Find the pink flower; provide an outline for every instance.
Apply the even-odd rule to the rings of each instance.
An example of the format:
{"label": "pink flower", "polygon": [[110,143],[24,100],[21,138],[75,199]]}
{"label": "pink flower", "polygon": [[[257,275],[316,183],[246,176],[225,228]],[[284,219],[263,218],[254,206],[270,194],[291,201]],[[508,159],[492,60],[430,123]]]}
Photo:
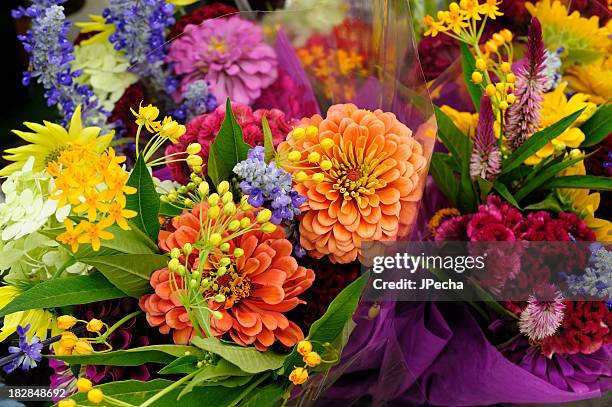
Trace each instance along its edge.
{"label": "pink flower", "polygon": [[[262,117],[266,115],[273,137],[274,146],[278,145],[286,136],[291,129],[292,122],[287,121],[283,112],[276,109],[269,110],[261,109],[254,111],[248,106],[233,104],[232,109],[238,123],[242,128],[245,141],[252,146],[263,144]],[[166,154],[170,154],[185,151],[189,144],[197,142],[203,147],[199,154],[202,158],[205,165],[207,162],[211,144],[217,135],[225,116],[225,105],[222,105],[212,112],[200,116],[190,121],[187,125],[186,133],[180,138],[179,143],[169,145],[166,149]],[[167,165],[176,181],[185,184],[189,181],[189,170],[185,162],[174,162]]]}
{"label": "pink flower", "polygon": [[[531,340],[538,341],[551,336],[557,331],[563,321],[565,305],[563,303],[563,297],[560,291],[555,291],[552,298],[544,298],[540,299],[533,295],[529,297],[527,307],[521,312],[519,324],[520,332],[527,336]],[[547,287],[548,290],[553,289]]]}
{"label": "pink flower", "polygon": [[210,83],[212,93],[222,104],[228,97],[234,102],[248,105],[261,95],[261,91],[274,82],[277,76],[277,59],[273,48],[264,42],[262,29],[253,23],[236,16],[226,18],[204,20],[200,25],[187,25],[182,36],[171,42],[167,60],[173,64],[175,73],[183,76],[181,88],[196,80],[203,79]]}

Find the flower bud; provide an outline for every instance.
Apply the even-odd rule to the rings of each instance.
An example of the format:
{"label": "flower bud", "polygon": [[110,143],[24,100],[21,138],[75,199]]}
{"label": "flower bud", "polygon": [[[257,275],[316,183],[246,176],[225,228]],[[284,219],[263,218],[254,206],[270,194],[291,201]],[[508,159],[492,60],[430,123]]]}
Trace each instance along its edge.
{"label": "flower bud", "polygon": [[187,157],[186,161],[189,167],[193,167],[200,166],[203,164],[203,158],[198,155],[191,155]]}
{"label": "flower bud", "polygon": [[556,151],[561,151],[565,150],[567,146],[566,145],[564,142],[559,141],[555,141],[553,144]]}
{"label": "flower bud", "polygon": [[183,253],[187,256],[188,256],[192,253],[193,249],[191,243],[187,242],[183,247]]}
{"label": "flower bud", "polygon": [[308,178],[307,174],[303,171],[299,171],[294,177],[295,181],[300,183],[305,181]]}
{"label": "flower bud", "polygon": [[197,368],[202,368],[204,364],[203,363],[202,361],[198,361],[196,364]]}
{"label": "flower bud", "polygon": [[210,240],[209,238],[210,243],[216,246],[220,244],[222,240],[222,238],[221,234],[217,233],[213,233],[212,235],[211,233]]}
{"label": "flower bud", "polygon": [[507,29],[504,29],[500,31],[500,35],[504,38],[505,41],[509,43],[512,41],[513,37],[513,35],[511,31]]}
{"label": "flower bud", "polygon": [[273,233],[276,230],[277,226],[270,222],[267,222],[262,225],[262,231],[267,234]]}
{"label": "flower bud", "polygon": [[332,168],[332,162],[329,160],[323,160],[320,164],[320,166],[321,170],[326,171]]}
{"label": "flower bud", "polygon": [[95,404],[99,404],[100,403],[104,400],[104,396],[103,392],[99,389],[96,388],[91,390],[87,393],[87,397],[89,401]]}
{"label": "flower bud", "polygon": [[479,58],[475,60],[475,65],[478,70],[482,71],[486,70],[487,66],[485,59]]}
{"label": "flower bud", "polygon": [[89,392],[93,387],[92,383],[89,379],[82,377],[77,379],[76,384],[78,392],[83,393]]}
{"label": "flower bud", "polygon": [[230,215],[234,215],[237,211],[237,209],[234,203],[230,201],[230,202],[224,205],[223,210],[225,214]]}
{"label": "flower bud", "polygon": [[486,51],[493,53],[497,52],[498,46],[497,48],[497,44],[493,41],[490,40],[486,42],[485,47]]}
{"label": "flower bud", "polygon": [[227,272],[227,268],[223,266],[222,266],[217,269],[217,276],[222,276],[226,274]]}
{"label": "flower bud", "polygon": [[516,82],[516,77],[514,73],[508,73],[508,75],[506,77],[506,82],[511,84]]}
{"label": "flower bud", "polygon": [[319,153],[314,151],[308,154],[308,161],[311,163],[317,163],[320,161],[320,157],[321,158]]}
{"label": "flower bud", "polygon": [[60,329],[64,330],[72,328],[76,323],[77,319],[71,315],[63,315],[57,318],[57,327]]}
{"label": "flower bud", "polygon": [[294,139],[298,141],[304,138],[305,136],[305,130],[302,128],[298,127],[293,130],[291,134],[293,135]]}
{"label": "flower bud", "polygon": [[192,155],[198,154],[202,149],[201,145],[198,143],[190,143],[187,148],[186,150],[187,154]]}
{"label": "flower bud", "polygon": [[582,152],[578,149],[572,149],[570,152],[570,158],[572,159],[576,159],[582,156]]}
{"label": "flower bud", "polygon": [[243,229],[245,229],[250,226],[251,222],[251,220],[247,217],[245,217],[240,220],[240,227]]}
{"label": "flower bud", "polygon": [[499,45],[503,45],[505,43],[505,39],[501,34],[497,33],[494,33],[492,37],[493,39],[496,43],[499,47]]}
{"label": "flower bud", "polygon": [[507,102],[505,101],[501,101],[499,104],[499,108],[503,111],[505,111],[508,107],[509,106]]}
{"label": "flower bud", "polygon": [[186,273],[186,267],[184,265],[180,265],[177,270],[177,272],[180,276],[184,276]]}
{"label": "flower bud", "polygon": [[317,136],[318,134],[318,128],[315,126],[308,126],[305,131],[305,134],[307,138],[313,138]]}
{"label": "flower bud", "polygon": [[238,230],[240,226],[240,221],[239,221],[235,219],[228,224],[228,230],[233,231],[231,232]]}
{"label": "flower bud", "polygon": [[312,343],[307,340],[303,340],[298,342],[297,347],[297,352],[303,356],[312,351]]}
{"label": "flower bud", "polygon": [[216,206],[217,206],[220,200],[220,198],[218,194],[216,193],[214,193],[209,196],[207,201],[211,207]]}
{"label": "flower bud", "polygon": [[97,319],[94,318],[89,321],[86,326],[87,331],[91,332],[98,333],[101,331],[104,326],[103,322],[101,320]]}
{"label": "flower bud", "polygon": [[198,189],[201,195],[207,195],[209,192],[209,184],[206,182],[204,181],[199,184]]}
{"label": "flower bud", "polygon": [[241,248],[235,248],[233,254],[236,258],[239,258],[243,256],[244,254],[244,250]]}
{"label": "flower bud", "polygon": [[220,248],[221,251],[225,252],[229,251],[230,247],[230,244],[227,242],[225,242],[221,244],[219,248]]}
{"label": "flower bud", "polygon": [[176,258],[172,258],[168,263],[168,269],[173,272],[177,272],[179,267],[181,266],[180,261]]}
{"label": "flower bud", "polygon": [[226,203],[232,202],[233,204],[233,195],[231,192],[225,191],[227,192],[223,193],[221,200],[223,204],[228,204]]}
{"label": "flower bud", "polygon": [[290,373],[289,378],[289,380],[295,385],[300,385],[307,381],[308,377],[308,372],[305,368],[301,367],[297,367]]}
{"label": "flower bud", "polygon": [[213,318],[217,320],[221,320],[223,318],[223,314],[219,311],[213,311],[212,316],[213,314]]}
{"label": "flower bud", "polygon": [[310,352],[303,356],[303,360],[305,364],[311,367],[315,367],[321,363],[321,359],[320,355],[316,352]]}
{"label": "flower bud", "polygon": [[249,195],[243,195],[240,201],[240,206],[241,210],[246,211],[244,212],[252,210],[253,208],[248,202]]}
{"label": "flower bud", "polygon": [[224,180],[225,181],[220,182],[217,188],[217,191],[219,195],[222,195],[229,191],[229,186],[230,188],[229,182]]}
{"label": "flower bud", "polygon": [[511,68],[511,66],[509,62],[503,62],[500,66],[502,72],[506,73],[510,72]]}
{"label": "flower bud", "polygon": [[175,247],[170,252],[170,256],[172,259],[176,259],[180,258],[181,254],[181,250]]}
{"label": "flower bud", "polygon": [[476,84],[478,84],[482,83],[483,79],[482,73],[474,71],[471,76],[472,81]]}
{"label": "flower bud", "polygon": [[229,258],[225,257],[219,261],[219,265],[222,267],[226,267],[230,265],[231,264],[231,260]]}
{"label": "flower bud", "polygon": [[90,342],[85,339],[79,339],[76,343],[73,350],[73,354],[82,355],[88,355],[94,352],[93,348]]}
{"label": "flower bud", "polygon": [[217,205],[210,207],[208,211],[207,212],[207,217],[210,219],[215,219],[219,216],[220,212],[220,210],[219,206],[215,206]]}
{"label": "flower bud", "polygon": [[198,281],[195,279],[191,279],[189,283],[190,288],[193,289],[197,288],[198,286]]}
{"label": "flower bud", "polygon": [[335,143],[334,142],[332,138],[326,138],[322,140],[321,140],[320,144],[324,149],[328,149],[334,146]]}
{"label": "flower bud", "polygon": [[495,95],[496,91],[495,86],[491,84],[488,84],[485,88],[485,90],[486,94],[490,97],[492,97]]}
{"label": "flower bud", "polygon": [[225,301],[226,299],[225,295],[221,294],[218,294],[214,296],[214,301],[220,303]]}
{"label": "flower bud", "polygon": [[324,181],[325,177],[326,176],[322,173],[316,173],[312,175],[312,181],[316,184],[318,184]]}
{"label": "flower bud", "polygon": [[516,100],[516,95],[513,93],[509,93],[506,97],[508,103],[511,104],[515,102]]}
{"label": "flower bud", "polygon": [[265,208],[258,212],[256,219],[257,222],[262,224],[268,221],[271,217],[272,213],[269,209]]}
{"label": "flower bud", "polygon": [[77,405],[75,401],[71,398],[66,398],[68,399],[60,400],[58,403],[58,407],[76,407]]}
{"label": "flower bud", "polygon": [[78,340],[77,336],[73,333],[68,331],[69,332],[63,332],[59,341],[60,346],[67,349],[73,349],[76,344]]}
{"label": "flower bud", "polygon": [[294,150],[289,153],[288,156],[289,161],[294,162],[296,162],[300,160],[301,158],[301,152],[297,151]]}
{"label": "flower bud", "polygon": [[450,2],[449,9],[450,11],[455,13],[459,12],[459,6],[456,2],[452,2],[451,4]]}

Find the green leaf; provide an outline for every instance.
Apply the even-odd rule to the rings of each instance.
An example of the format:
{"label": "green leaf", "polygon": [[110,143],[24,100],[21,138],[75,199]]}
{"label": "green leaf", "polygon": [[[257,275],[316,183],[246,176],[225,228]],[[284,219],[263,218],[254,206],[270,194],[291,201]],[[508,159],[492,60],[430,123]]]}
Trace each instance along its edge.
{"label": "green leaf", "polygon": [[485,201],[487,197],[493,188],[493,184],[492,182],[481,177],[477,177],[477,181],[479,188],[481,201]]}
{"label": "green leaf", "polygon": [[493,184],[493,188],[507,201],[518,209],[520,210],[521,209],[518,203],[506,186],[506,185],[500,182],[496,182]]}
{"label": "green leaf", "polygon": [[483,90],[481,86],[472,82],[472,73],[476,71],[475,58],[470,49],[465,43],[461,42],[460,44],[461,50],[461,57],[462,67],[464,79],[469,93],[473,102],[476,111],[480,111],[480,102],[482,95]]}
{"label": "green leaf", "polygon": [[430,168],[433,177],[437,185],[445,196],[456,206],[457,201],[458,201],[459,185],[457,178],[445,159],[442,157],[448,157],[444,154],[440,153],[434,153],[432,156],[432,162]]}
{"label": "green leaf", "polygon": [[475,211],[478,204],[476,191],[470,175],[470,162],[469,158],[473,149],[472,143],[469,137],[465,137],[463,144],[463,156],[467,158],[462,161],[462,165],[460,187],[460,195],[461,199],[458,200],[458,208],[463,213],[470,213]]}
{"label": "green leaf", "polygon": [[218,355],[222,358],[235,365],[247,373],[258,373],[270,370],[275,370],[283,366],[285,356],[269,351],[261,352],[252,347],[245,347],[233,345],[229,343],[210,338],[193,337],[192,344],[204,350]]}
{"label": "green leaf", "polygon": [[173,361],[169,364],[160,370],[158,373],[163,374],[179,374],[183,373],[186,374],[191,373],[198,370],[197,364],[199,360],[198,356],[192,355],[185,355]]}
{"label": "green leaf", "polygon": [[152,345],[124,350],[120,350],[102,353],[95,353],[87,355],[71,355],[67,356],[51,355],[54,359],[62,360],[70,364],[93,365],[124,366],[138,366],[147,363],[157,363],[166,364],[171,363],[184,357],[185,352],[190,352],[196,358],[203,353],[197,348],[192,346],[176,345]]}
{"label": "green leaf", "polygon": [[239,162],[246,159],[248,151],[250,147],[244,140],[242,131],[234,116],[229,98],[226,103],[226,116],[216,137],[211,146],[210,150],[207,170],[209,176],[215,185],[218,185],[221,181],[230,179],[234,166]]}
{"label": "green leaf", "polygon": [[285,391],[284,387],[280,384],[275,382],[268,385],[258,389],[254,391],[243,400],[241,407],[267,407],[274,406],[282,398]]}
{"label": "green leaf", "polygon": [[547,188],[578,188],[605,191],[612,191],[612,178],[588,175],[577,175],[573,176],[565,176],[554,178],[544,186]]}
{"label": "green leaf", "polygon": [[150,289],[149,281],[152,273],[166,266],[168,260],[167,256],[155,254],[118,254],[120,255],[102,256],[78,259],[81,262],[93,266],[101,272],[110,282],[129,296],[135,297],[139,297]]}
{"label": "green leaf", "polygon": [[503,162],[502,173],[503,174],[507,173],[516,168],[548,143],[560,135],[577,119],[584,110],[583,108],[567,116],[548,127],[535,133],[518,148]]}
{"label": "green leaf", "polygon": [[[196,374],[184,388],[179,395],[179,399],[194,390],[194,388],[199,386],[222,385],[222,382],[233,377],[239,377],[243,378],[239,383],[243,384],[251,380],[252,375],[243,371],[235,365],[223,359],[220,359],[217,364],[206,366],[200,369],[200,372]],[[223,386],[226,387],[236,387],[234,386]],[[233,383],[225,383],[228,384],[235,384]]]}
{"label": "green leaf", "polygon": [[[357,306],[365,283],[369,277],[368,273],[362,275],[342,290],[338,296],[331,302],[326,312],[321,318],[314,322],[309,331],[308,339],[319,343],[334,342],[338,336],[342,334],[347,322],[352,316]],[[284,366],[286,371],[290,371],[295,366],[299,366],[304,365],[300,356],[295,349],[292,353],[285,361]]]}
{"label": "green leaf", "polygon": [[568,160],[562,160],[546,167],[540,171],[538,175],[534,177],[519,189],[514,195],[515,199],[519,202],[523,200],[526,197],[556,175],[566,168],[571,166],[578,162],[587,158],[587,155],[583,155],[577,158]]}
{"label": "green leaf", "polygon": [[264,148],[265,154],[264,158],[265,162],[269,162],[275,155],[275,151],[273,143],[273,138],[269,124],[265,115],[262,115],[262,127],[264,139]]}
{"label": "green leaf", "polygon": [[159,213],[161,215],[172,217],[181,215],[184,209],[173,205],[167,202],[160,202],[160,206]]}
{"label": "green leaf", "polygon": [[[134,406],[138,406],[142,404],[147,400],[156,395],[174,383],[174,381],[162,379],[156,379],[146,382],[131,380],[114,382],[101,385],[94,387],[101,389],[104,394]],[[247,389],[249,385],[246,385],[241,388],[229,388],[220,386],[212,387],[200,387],[195,389],[180,400],[180,407],[200,407],[204,406],[225,407],[230,406],[235,399],[236,394]],[[177,400],[182,387],[178,387],[169,392],[149,406],[153,407],[165,407],[178,405]],[[78,393],[71,397],[75,400],[79,406],[90,407],[99,407],[99,404],[94,404],[88,401],[86,393]]]}
{"label": "green leaf", "polygon": [[462,162],[469,161],[469,154],[466,158],[464,154],[466,136],[460,131],[446,114],[436,106],[434,106],[434,110],[438,127],[438,135],[456,163],[458,168],[463,168]]}
{"label": "green leaf", "polygon": [[84,276],[75,276],[44,281],[21,293],[0,311],[0,317],[19,311],[34,309],[50,308],[89,303],[94,302],[125,297],[125,294],[114,286],[100,273],[93,273],[95,274]]}
{"label": "green leaf", "polygon": [[126,195],[126,208],[135,211],[139,214],[132,219],[133,223],[151,239],[157,241],[160,226],[158,218],[160,206],[159,196],[156,191],[152,177],[148,170],[142,153],[137,159],[135,165],[129,178],[127,184],[137,189],[136,193],[131,195]]}
{"label": "green leaf", "polygon": [[537,203],[529,205],[524,208],[526,210],[530,210],[534,211],[543,210],[552,211],[556,213],[564,212],[563,206],[556,195],[557,194],[551,193],[543,200]]}
{"label": "green leaf", "polygon": [[600,107],[589,119],[580,126],[580,128],[585,135],[585,139],[581,146],[582,147],[589,147],[598,144],[608,136],[612,131],[612,104],[605,104]]}

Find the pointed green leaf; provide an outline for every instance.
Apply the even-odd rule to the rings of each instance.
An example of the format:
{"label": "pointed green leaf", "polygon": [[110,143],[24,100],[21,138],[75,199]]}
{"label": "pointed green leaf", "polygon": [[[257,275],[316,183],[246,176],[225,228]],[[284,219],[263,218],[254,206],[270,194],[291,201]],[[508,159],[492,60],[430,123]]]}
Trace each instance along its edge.
{"label": "pointed green leaf", "polygon": [[467,136],[462,133],[445,113],[436,106],[434,106],[434,110],[438,127],[438,135],[445,147],[446,147],[457,164],[457,168],[463,168],[462,164],[466,159],[469,163],[469,156],[466,157],[464,153],[464,143]]}
{"label": "pointed green leaf", "polygon": [[447,155],[440,153],[434,153],[432,156],[432,162],[430,168],[433,177],[437,185],[445,196],[456,206],[458,201],[459,185],[457,178],[452,170],[449,166],[444,158]]}
{"label": "pointed green leaf", "polygon": [[286,389],[279,383],[273,382],[266,386],[258,389],[250,393],[244,400],[241,405],[241,407],[267,407],[274,406],[282,397]]}
{"label": "pointed green leaf", "polygon": [[585,135],[585,139],[581,146],[582,147],[589,147],[597,144],[604,140],[612,131],[612,104],[605,104],[598,108],[598,110],[585,122],[579,127]]}
{"label": "pointed green leaf", "polygon": [[120,254],[122,255],[99,256],[88,258],[82,258],[78,261],[92,266],[99,270],[112,284],[129,296],[138,297],[150,290],[149,280],[152,273],[166,266],[168,260],[167,256],[155,254]]}
{"label": "pointed green leaf", "polygon": [[544,185],[547,188],[576,188],[589,189],[603,191],[612,191],[612,178],[588,175],[578,175],[574,176],[565,176],[554,178],[551,181]]}
{"label": "pointed green leaf", "polygon": [[244,379],[243,383],[247,382],[251,379],[252,375],[243,371],[235,365],[234,365],[223,359],[221,359],[215,364],[202,367],[199,371],[183,389],[179,395],[179,399],[194,390],[194,388],[198,386],[223,385],[222,382],[233,377],[243,377]]}
{"label": "pointed green leaf", "polygon": [[519,205],[516,200],[508,189],[503,183],[499,182],[495,182],[493,186],[494,189],[507,201],[518,209],[520,210],[521,209]]}
{"label": "pointed green leaf", "polygon": [[52,355],[54,359],[62,360],[70,364],[93,365],[122,366],[138,366],[147,363],[171,364],[183,357],[186,352],[190,352],[194,358],[201,357],[203,353],[197,348],[192,346],[176,345],[150,345],[136,348],[106,352],[100,352],[87,355],[70,355],[66,356]]}
{"label": "pointed green leaf", "polygon": [[38,283],[28,290],[21,293],[0,311],[0,317],[19,311],[34,309],[46,309],[71,305],[82,304],[125,297],[125,294],[114,286],[101,273],[93,273],[95,274],[84,276],[74,276],[50,280]]}
{"label": "pointed green leaf", "polygon": [[225,118],[217,135],[214,141],[211,145],[207,169],[208,175],[216,186],[223,180],[228,180],[231,176],[234,166],[239,162],[246,159],[248,151],[250,147],[244,140],[242,131],[234,116],[229,98],[226,103],[226,113]]}
{"label": "pointed green leaf", "polygon": [[265,115],[262,115],[262,127],[264,139],[264,144],[265,154],[264,158],[265,162],[269,162],[275,155],[275,151],[273,143],[273,138],[269,124]]}
{"label": "pointed green leaf", "polygon": [[537,203],[529,205],[524,208],[526,210],[537,211],[542,210],[551,211],[557,213],[563,212],[564,211],[562,203],[559,200],[555,193],[551,193],[543,200]]}
{"label": "pointed green leaf", "polygon": [[196,355],[190,354],[191,355],[186,355],[174,360],[158,372],[160,374],[186,374],[194,372],[198,369],[197,364],[199,359]]}
{"label": "pointed green leaf", "polygon": [[473,102],[476,111],[480,111],[480,102],[482,95],[483,90],[481,85],[473,83],[472,78],[472,74],[476,69],[475,58],[470,49],[465,43],[461,42],[460,44],[461,50],[461,57],[462,67],[464,79],[469,93]]}
{"label": "pointed green leaf", "polygon": [[138,158],[128,180],[127,185],[131,186],[137,189],[136,194],[126,195],[126,208],[135,211],[139,214],[131,221],[152,240],[157,241],[160,226],[158,217],[160,205],[159,196],[156,191],[153,180],[144,160],[142,153]]}
{"label": "pointed green leaf", "polygon": [[583,108],[567,116],[548,127],[535,133],[510,155],[503,163],[502,174],[507,173],[518,167],[528,158],[534,154],[548,143],[563,133],[580,115],[585,110]]}

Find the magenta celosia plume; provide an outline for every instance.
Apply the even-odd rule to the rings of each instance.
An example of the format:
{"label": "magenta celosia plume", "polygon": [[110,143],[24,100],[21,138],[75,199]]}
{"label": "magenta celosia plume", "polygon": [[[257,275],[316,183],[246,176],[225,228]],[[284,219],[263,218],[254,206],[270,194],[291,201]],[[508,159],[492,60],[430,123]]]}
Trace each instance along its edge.
{"label": "magenta celosia plume", "polygon": [[545,51],[543,43],[541,25],[538,19],[534,17],[531,23],[525,56],[526,62],[517,73],[517,79],[516,102],[511,105],[506,114],[506,124],[505,128],[506,144],[509,150],[513,151],[517,148],[532,134],[536,131],[539,125],[543,88],[545,79],[542,73],[545,60]]}
{"label": "magenta celosia plume", "polygon": [[262,28],[238,16],[205,20],[199,25],[187,25],[182,35],[171,43],[168,55],[168,62],[172,63],[176,74],[182,76],[181,88],[198,79],[204,79],[211,84],[211,92],[219,101],[223,101],[228,97],[234,102],[248,105],[260,96],[262,90],[273,83],[277,76],[277,59],[273,48],[264,42]]}
{"label": "magenta celosia plume", "polygon": [[480,106],[480,110],[479,119],[474,139],[474,144],[472,154],[470,160],[470,174],[474,180],[480,177],[487,180],[492,181],[501,170],[501,157],[499,148],[494,133],[494,117],[490,98],[486,95],[483,95]]}

